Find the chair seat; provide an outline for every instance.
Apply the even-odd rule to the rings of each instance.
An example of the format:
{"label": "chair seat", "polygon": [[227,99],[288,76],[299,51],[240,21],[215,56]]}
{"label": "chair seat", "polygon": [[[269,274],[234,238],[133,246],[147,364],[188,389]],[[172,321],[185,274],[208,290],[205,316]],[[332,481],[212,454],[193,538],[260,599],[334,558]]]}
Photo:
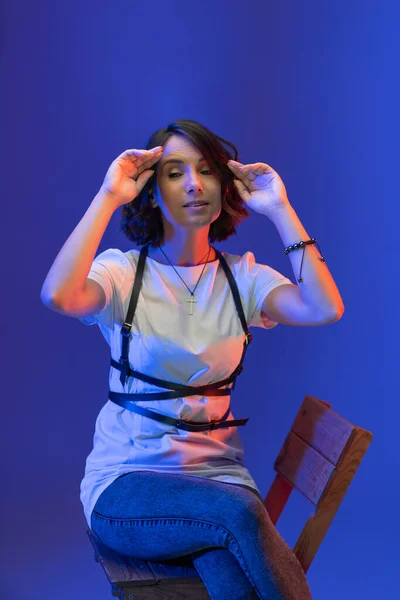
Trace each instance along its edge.
{"label": "chair seat", "polygon": [[125,600],[175,599],[209,600],[210,597],[198,573],[189,557],[184,557],[161,562],[146,561],[117,553],[105,545],[93,535],[89,528],[87,534],[93,546],[95,553],[95,560],[101,564],[111,585],[113,596]]}

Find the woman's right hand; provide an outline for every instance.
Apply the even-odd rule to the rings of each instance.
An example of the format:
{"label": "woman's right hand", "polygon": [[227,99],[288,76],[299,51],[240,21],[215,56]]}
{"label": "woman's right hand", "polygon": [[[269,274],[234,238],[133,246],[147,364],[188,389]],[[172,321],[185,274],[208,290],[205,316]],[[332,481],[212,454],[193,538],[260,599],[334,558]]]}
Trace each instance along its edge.
{"label": "woman's right hand", "polygon": [[128,149],[118,156],[111,164],[107,172],[101,188],[104,193],[111,195],[116,202],[117,208],[134,200],[142,190],[154,172],[151,168],[161,157],[163,150],[161,145],[150,150],[134,149]]}

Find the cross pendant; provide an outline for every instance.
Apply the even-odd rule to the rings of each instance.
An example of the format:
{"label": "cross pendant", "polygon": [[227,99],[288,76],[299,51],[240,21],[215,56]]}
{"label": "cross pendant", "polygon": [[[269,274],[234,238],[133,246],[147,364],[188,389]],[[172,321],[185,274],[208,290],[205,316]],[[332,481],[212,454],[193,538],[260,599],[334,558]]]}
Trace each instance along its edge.
{"label": "cross pendant", "polygon": [[192,295],[190,299],[186,299],[186,302],[190,302],[191,303],[190,307],[190,311],[192,311],[188,314],[192,315],[194,314],[193,311],[193,303],[197,303],[197,301]]}

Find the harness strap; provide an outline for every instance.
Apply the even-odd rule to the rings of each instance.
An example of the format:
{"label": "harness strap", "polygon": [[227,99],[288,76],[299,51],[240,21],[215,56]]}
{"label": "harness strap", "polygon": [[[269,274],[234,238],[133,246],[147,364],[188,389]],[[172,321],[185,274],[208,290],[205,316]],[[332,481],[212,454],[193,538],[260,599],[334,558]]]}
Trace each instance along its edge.
{"label": "harness strap", "polygon": [[[230,411],[230,407],[222,420],[203,424],[191,424],[187,422],[162,415],[134,404],[135,401],[141,401],[164,400],[196,395],[230,396],[235,387],[237,377],[243,370],[243,363],[248,346],[252,340],[252,335],[248,330],[238,289],[232,273],[222,253],[215,249],[217,255],[227,277],[233,296],[235,304],[245,335],[242,355],[238,365],[230,376],[217,382],[195,387],[163,380],[141,373],[130,367],[129,360],[129,345],[132,324],[143,280],[143,275],[149,244],[142,246],[140,253],[132,292],[126,317],[121,329],[122,341],[121,356],[118,362],[111,358],[111,366],[120,371],[120,381],[123,386],[128,377],[133,377],[154,385],[166,388],[173,391],[154,392],[138,394],[115,393],[109,390],[109,399],[113,402],[132,411],[155,420],[173,425],[178,428],[185,429],[189,431],[203,431],[211,429],[244,425],[249,419],[225,421]],[[233,383],[231,388],[220,389],[221,387]]]}
{"label": "harness strap", "polygon": [[143,275],[148,248],[148,244],[142,247],[139,258],[134,283],[126,318],[121,328],[122,344],[120,362],[121,367],[120,369],[121,373],[120,378],[122,385],[125,385],[127,374],[129,367],[129,360],[128,356],[129,350],[129,340],[134,314],[136,310],[138,300],[143,280]]}
{"label": "harness strap", "polygon": [[110,401],[111,400],[120,406],[138,414],[148,417],[152,419],[184,430],[198,432],[222,428],[227,428],[235,426],[241,426],[246,424],[249,418],[229,421],[226,420],[230,412],[230,406],[221,420],[202,424],[202,423],[195,424],[190,422],[160,414],[137,405],[133,402],[124,398],[127,394],[121,394],[110,392]]}
{"label": "harness strap", "polygon": [[[227,378],[211,384],[205,384],[197,387],[184,385],[179,383],[171,382],[153,377],[139,372],[127,366],[126,373],[127,377],[136,377],[141,380],[154,385],[176,391],[178,393],[174,393],[166,395],[166,399],[177,398],[184,396],[201,395],[212,395],[221,396],[230,394],[230,389],[218,389],[222,386],[231,383],[235,377],[234,373]],[[139,401],[139,396],[145,396],[144,400],[155,399],[164,399],[161,397],[165,392],[160,392],[161,396],[157,398],[157,393],[149,392],[151,393],[135,394],[135,396]],[[118,370],[121,368],[120,364],[111,358],[111,365]]]}

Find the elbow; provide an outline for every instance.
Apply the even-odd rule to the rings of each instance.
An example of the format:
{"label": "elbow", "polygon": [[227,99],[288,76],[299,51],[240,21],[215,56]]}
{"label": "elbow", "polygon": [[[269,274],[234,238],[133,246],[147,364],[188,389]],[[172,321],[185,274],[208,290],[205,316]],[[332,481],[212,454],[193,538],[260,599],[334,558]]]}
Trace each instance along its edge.
{"label": "elbow", "polygon": [[43,305],[47,307],[50,307],[52,303],[52,299],[51,294],[50,295],[47,289],[46,291],[46,287],[45,283],[44,283],[41,289],[40,295],[40,299]]}
{"label": "elbow", "polygon": [[345,310],[344,303],[341,301],[340,305],[337,307],[336,314],[337,319],[335,320],[339,320],[341,319],[343,315]]}
{"label": "elbow", "polygon": [[43,305],[47,308],[54,310],[61,308],[61,306],[59,302],[53,294],[49,293],[49,291],[45,289],[43,285],[40,295],[40,299]]}
{"label": "elbow", "polygon": [[42,292],[40,295],[40,299],[43,305],[47,308],[52,309],[55,307],[55,303],[53,298],[52,297],[47,295]]}
{"label": "elbow", "polygon": [[328,322],[331,323],[337,322],[338,321],[343,317],[344,311],[344,306],[342,303],[340,306],[336,307],[332,314],[331,314],[330,318]]}

